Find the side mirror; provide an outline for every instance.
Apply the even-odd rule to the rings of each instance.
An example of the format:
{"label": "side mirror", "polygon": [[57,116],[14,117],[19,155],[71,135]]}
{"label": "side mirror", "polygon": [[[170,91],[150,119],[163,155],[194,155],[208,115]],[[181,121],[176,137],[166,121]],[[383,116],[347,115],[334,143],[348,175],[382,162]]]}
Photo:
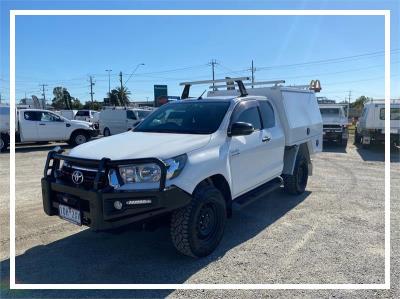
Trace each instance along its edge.
{"label": "side mirror", "polygon": [[228,132],[228,136],[240,136],[249,135],[253,133],[254,131],[254,127],[251,125],[253,124],[242,122],[235,122],[237,123],[233,123],[231,127],[230,132]]}

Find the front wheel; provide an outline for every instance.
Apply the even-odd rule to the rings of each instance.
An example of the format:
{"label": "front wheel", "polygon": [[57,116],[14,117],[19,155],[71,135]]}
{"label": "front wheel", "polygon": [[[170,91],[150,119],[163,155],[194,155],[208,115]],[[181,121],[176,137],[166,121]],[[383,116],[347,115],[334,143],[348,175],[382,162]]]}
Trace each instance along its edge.
{"label": "front wheel", "polygon": [[361,137],[359,133],[358,135],[357,129],[356,127],[355,132],[354,143],[356,144],[360,144],[361,142]]}
{"label": "front wheel", "polygon": [[212,185],[207,185],[199,187],[195,192],[194,196],[190,204],[173,212],[171,219],[171,233],[172,241],[176,249],[183,254],[194,257],[203,257],[212,253],[219,244],[223,235],[226,219],[226,206],[224,198],[220,191]]}
{"label": "front wheel", "polygon": [[308,162],[306,158],[300,153],[298,153],[295,164],[294,170],[292,175],[284,175],[284,189],[287,193],[297,195],[301,194],[305,191],[308,180]]}
{"label": "front wheel", "polygon": [[77,132],[72,134],[71,138],[70,139],[69,144],[76,146],[88,142],[90,138],[89,134],[83,131],[79,131]]}

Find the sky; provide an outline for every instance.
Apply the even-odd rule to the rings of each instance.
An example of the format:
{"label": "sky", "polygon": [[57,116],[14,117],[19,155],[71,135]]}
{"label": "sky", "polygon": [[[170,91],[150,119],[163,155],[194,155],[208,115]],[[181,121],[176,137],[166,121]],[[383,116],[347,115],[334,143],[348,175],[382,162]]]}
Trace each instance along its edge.
{"label": "sky", "polygon": [[[108,91],[108,75],[105,69],[110,69],[111,89],[119,85],[119,72],[123,73],[123,82],[131,92],[131,100],[153,100],[153,84],[168,84],[168,94],[174,96],[181,95],[180,81],[211,79],[211,60],[216,59],[215,78],[229,76],[250,76],[251,61],[254,61],[256,81],[284,79],[288,85],[307,84],[313,79],[321,80],[322,90],[321,95],[337,101],[342,101],[350,96],[352,100],[364,95],[378,99],[384,97],[384,16],[16,16],[16,100],[33,95],[41,96],[41,84],[45,84],[46,99],[52,100],[52,91],[55,86],[65,86],[72,96],[79,98],[83,102],[90,100],[89,76],[94,77],[94,100],[102,100]],[[258,1],[239,1],[234,3],[225,1],[181,2],[151,1],[145,2],[65,1],[3,1],[1,5],[1,92],[3,101],[9,99],[9,38],[8,15],[10,9],[211,9],[391,9],[392,18],[391,59],[392,98],[400,98],[398,81],[400,56],[398,11],[399,7],[396,1],[381,1],[379,5],[372,1],[320,2],[313,1],[281,2],[278,6]],[[193,95],[201,94],[207,86],[193,88]],[[143,64],[133,73],[138,64]]]}

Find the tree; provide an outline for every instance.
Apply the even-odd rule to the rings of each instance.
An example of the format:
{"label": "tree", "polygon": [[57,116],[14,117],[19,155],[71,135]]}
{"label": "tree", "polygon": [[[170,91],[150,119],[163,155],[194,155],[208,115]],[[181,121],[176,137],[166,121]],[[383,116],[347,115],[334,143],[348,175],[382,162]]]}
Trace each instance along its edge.
{"label": "tree", "polygon": [[93,110],[97,110],[97,111],[102,109],[103,105],[103,104],[104,103],[95,101],[93,102],[89,101],[87,102],[83,105],[83,109]]}
{"label": "tree", "polygon": [[368,97],[367,97],[363,95],[356,99],[354,102],[350,103],[350,107],[358,110],[362,110],[365,104],[366,103],[372,100],[372,98]]}
{"label": "tree", "polygon": [[53,89],[53,93],[54,97],[52,101],[52,106],[56,109],[65,109],[69,110],[74,109],[81,109],[83,105],[81,103],[77,98],[72,97],[66,88],[62,87],[56,87]]}
{"label": "tree", "polygon": [[120,106],[124,106],[129,104],[129,95],[132,93],[125,87],[118,87],[116,88],[111,90],[109,94],[108,93],[110,104],[111,105]]}

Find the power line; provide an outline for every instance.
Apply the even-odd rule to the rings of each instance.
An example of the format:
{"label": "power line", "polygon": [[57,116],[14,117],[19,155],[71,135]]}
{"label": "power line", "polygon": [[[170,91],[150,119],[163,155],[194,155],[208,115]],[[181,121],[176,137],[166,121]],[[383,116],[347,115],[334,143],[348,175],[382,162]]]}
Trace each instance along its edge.
{"label": "power line", "polygon": [[[385,51],[376,51],[378,52],[373,52],[356,55],[340,57],[338,58],[334,58],[319,60],[312,61],[300,63],[290,64],[271,66],[260,67],[258,68],[259,70],[279,67],[280,68],[285,67],[289,67],[307,65],[325,63],[330,63],[343,62],[349,60],[355,60],[366,57],[371,57],[380,56],[384,55]],[[396,52],[400,50],[400,49],[394,49],[389,52]]]}

